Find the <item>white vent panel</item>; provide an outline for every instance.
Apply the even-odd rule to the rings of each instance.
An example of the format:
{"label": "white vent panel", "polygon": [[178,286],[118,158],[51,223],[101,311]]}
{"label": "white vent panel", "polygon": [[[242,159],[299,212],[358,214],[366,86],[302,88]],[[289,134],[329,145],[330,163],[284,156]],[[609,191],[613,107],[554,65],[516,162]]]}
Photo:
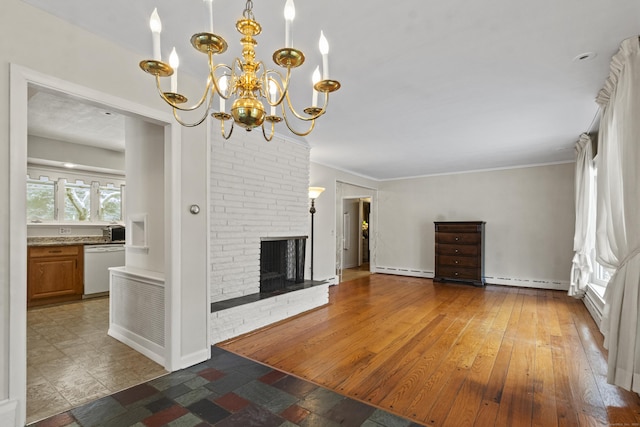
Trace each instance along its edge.
{"label": "white vent panel", "polygon": [[111,291],[112,323],[129,332],[139,336],[164,348],[165,329],[164,324],[165,315],[164,308],[164,288],[156,284],[132,277],[124,277],[116,275],[112,275]]}

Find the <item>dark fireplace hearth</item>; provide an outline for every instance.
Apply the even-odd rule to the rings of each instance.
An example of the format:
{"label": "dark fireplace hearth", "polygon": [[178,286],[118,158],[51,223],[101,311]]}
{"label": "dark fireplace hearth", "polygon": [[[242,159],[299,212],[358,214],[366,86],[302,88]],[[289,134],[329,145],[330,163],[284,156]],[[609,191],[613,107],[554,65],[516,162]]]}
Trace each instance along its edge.
{"label": "dark fireplace hearth", "polygon": [[261,269],[260,278],[260,293],[269,293],[278,292],[304,282],[304,270],[305,258],[306,236],[292,237],[265,238],[261,239],[260,260]]}

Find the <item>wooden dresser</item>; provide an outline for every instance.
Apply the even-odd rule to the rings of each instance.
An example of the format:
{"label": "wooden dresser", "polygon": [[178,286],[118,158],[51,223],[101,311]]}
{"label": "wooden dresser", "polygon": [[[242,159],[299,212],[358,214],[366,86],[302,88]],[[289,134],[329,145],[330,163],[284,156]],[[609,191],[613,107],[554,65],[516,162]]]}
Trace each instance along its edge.
{"label": "wooden dresser", "polygon": [[469,221],[467,222],[435,222],[435,272],[434,281],[453,281],[468,282],[478,286],[484,286],[484,221]]}

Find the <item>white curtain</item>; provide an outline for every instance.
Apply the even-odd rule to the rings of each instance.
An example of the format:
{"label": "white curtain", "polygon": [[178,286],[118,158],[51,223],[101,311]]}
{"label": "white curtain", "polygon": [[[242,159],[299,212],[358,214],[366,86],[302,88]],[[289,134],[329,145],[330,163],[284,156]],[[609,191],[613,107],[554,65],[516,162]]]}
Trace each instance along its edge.
{"label": "white curtain", "polygon": [[601,330],[605,337],[605,347],[609,349],[608,362],[608,382],[640,393],[640,319],[639,315],[640,299],[640,41],[638,37],[624,40],[619,51],[612,60],[610,76],[597,98],[602,109],[597,162],[598,173],[597,182],[598,197],[596,241],[598,262],[615,271],[605,291],[605,306],[601,326]]}
{"label": "white curtain", "polygon": [[592,271],[591,255],[595,245],[595,190],[593,180],[593,156],[592,141],[588,134],[583,134],[575,145],[577,154],[575,174],[575,212],[574,253],[571,272],[569,295],[578,298],[583,297],[589,284]]}

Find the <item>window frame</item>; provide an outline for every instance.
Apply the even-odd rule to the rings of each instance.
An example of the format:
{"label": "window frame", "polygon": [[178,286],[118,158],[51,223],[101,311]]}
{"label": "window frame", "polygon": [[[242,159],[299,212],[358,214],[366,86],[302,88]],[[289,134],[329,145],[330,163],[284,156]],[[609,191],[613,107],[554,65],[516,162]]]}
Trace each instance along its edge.
{"label": "window frame", "polygon": [[[78,171],[62,168],[35,166],[28,166],[27,173],[27,181],[37,181],[45,177],[54,183],[54,220],[44,219],[25,218],[28,225],[54,225],[85,226],[89,225],[124,224],[125,212],[125,205],[124,198],[126,186],[124,176],[86,171]],[[67,182],[75,184],[79,182],[90,187],[89,202],[89,218],[84,221],[65,219],[64,214],[66,186]],[[113,221],[100,219],[100,213],[101,205],[99,192],[101,187],[111,187],[120,191],[120,219]]]}
{"label": "window frame", "polygon": [[[607,286],[610,279],[610,274],[606,267],[603,266],[597,262],[597,254],[596,252],[597,244],[591,252],[590,257],[592,265],[592,270],[590,280],[590,284],[606,289]],[[597,163],[595,157],[593,161],[592,175],[594,194],[595,196],[592,202],[595,206],[594,207],[596,214],[596,227],[594,227],[594,234],[597,233],[597,183]],[[605,274],[609,276],[609,279],[605,278]],[[594,241],[595,243],[596,236],[594,236]]]}

